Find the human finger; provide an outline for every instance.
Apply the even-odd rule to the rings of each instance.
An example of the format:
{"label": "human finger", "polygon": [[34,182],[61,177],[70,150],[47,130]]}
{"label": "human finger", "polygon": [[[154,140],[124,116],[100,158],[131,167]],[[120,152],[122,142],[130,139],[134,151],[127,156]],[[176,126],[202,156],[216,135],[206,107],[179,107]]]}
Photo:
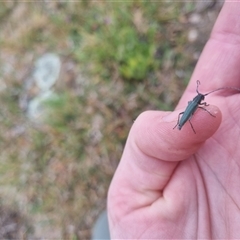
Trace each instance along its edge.
{"label": "human finger", "polygon": [[205,93],[220,87],[232,86],[236,87],[240,87],[240,72],[239,68],[240,56],[240,18],[239,20],[240,12],[240,2],[230,2],[226,1],[218,17],[211,34],[210,38],[204,48],[190,81],[188,86],[180,102],[179,103],[179,107],[184,106],[191,96],[192,97],[196,92],[196,80],[201,80],[201,92]]}
{"label": "human finger", "polygon": [[[196,132],[196,135],[188,121],[181,130],[173,129],[178,117],[179,112],[176,111],[172,113],[157,111],[148,111],[140,115],[135,122],[130,132],[123,155],[110,187],[108,198],[110,213],[112,212],[111,221],[116,222],[129,212],[139,208],[148,206],[160,199],[164,199],[164,189],[169,182],[175,169],[181,160],[188,158],[198,150],[202,144],[207,139],[212,136],[219,126],[221,121],[221,112],[216,106],[208,106],[208,111],[214,115],[214,117],[207,112],[200,109],[197,111],[191,122]],[[174,189],[171,195],[172,201],[177,196],[182,196],[178,189]]]}

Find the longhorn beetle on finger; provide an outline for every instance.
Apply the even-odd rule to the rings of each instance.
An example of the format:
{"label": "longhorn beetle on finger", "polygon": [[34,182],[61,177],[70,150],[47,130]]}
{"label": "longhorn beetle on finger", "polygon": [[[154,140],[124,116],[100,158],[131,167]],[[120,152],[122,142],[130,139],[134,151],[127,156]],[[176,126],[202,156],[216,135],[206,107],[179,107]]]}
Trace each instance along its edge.
{"label": "longhorn beetle on finger", "polygon": [[180,131],[184,125],[188,120],[194,133],[196,134],[196,133],[190,120],[197,109],[198,108],[200,108],[207,112],[213,117],[215,117],[214,115],[205,108],[199,105],[207,106],[210,105],[205,102],[203,102],[206,96],[214,92],[225,89],[230,89],[240,91],[240,89],[239,88],[231,87],[222,87],[209,92],[205,94],[200,93],[198,90],[199,84],[200,86],[200,82],[201,81],[197,80],[197,89],[196,87],[197,96],[194,97],[192,101],[189,101],[187,106],[184,112],[179,113],[178,118],[177,124],[175,125],[173,129],[175,129],[177,126]]}

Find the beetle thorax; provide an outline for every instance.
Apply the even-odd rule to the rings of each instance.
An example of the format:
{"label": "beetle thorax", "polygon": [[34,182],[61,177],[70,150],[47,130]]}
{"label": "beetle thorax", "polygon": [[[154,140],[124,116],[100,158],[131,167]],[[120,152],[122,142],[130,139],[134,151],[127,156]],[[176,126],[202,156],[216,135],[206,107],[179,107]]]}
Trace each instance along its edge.
{"label": "beetle thorax", "polygon": [[198,103],[198,104],[202,102],[200,101],[202,101],[206,98],[205,97],[204,95],[199,93],[195,98],[194,96],[193,102]]}

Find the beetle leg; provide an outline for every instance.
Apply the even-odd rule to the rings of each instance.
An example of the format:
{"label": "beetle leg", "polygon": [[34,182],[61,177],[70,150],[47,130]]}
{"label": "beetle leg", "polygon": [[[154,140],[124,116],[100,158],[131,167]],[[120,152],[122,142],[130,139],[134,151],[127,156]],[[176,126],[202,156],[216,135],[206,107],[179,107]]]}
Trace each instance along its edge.
{"label": "beetle leg", "polygon": [[191,122],[190,119],[188,120],[194,133],[196,134],[196,131],[195,131]]}
{"label": "beetle leg", "polygon": [[193,117],[193,114],[192,114],[188,121],[189,121],[189,122],[194,133],[196,134],[196,131],[195,131],[193,126],[191,122],[191,118]]}
{"label": "beetle leg", "polygon": [[201,103],[198,104],[201,105],[208,106],[210,105],[205,102],[201,102]]}
{"label": "beetle leg", "polygon": [[175,125],[173,129],[175,129],[179,124],[180,119],[180,115],[184,114],[184,112],[181,112],[180,114],[179,112],[177,124]]}
{"label": "beetle leg", "polygon": [[204,109],[203,110],[208,112],[212,117],[217,117],[214,115],[209,111],[205,108],[203,107],[198,106],[198,108]]}

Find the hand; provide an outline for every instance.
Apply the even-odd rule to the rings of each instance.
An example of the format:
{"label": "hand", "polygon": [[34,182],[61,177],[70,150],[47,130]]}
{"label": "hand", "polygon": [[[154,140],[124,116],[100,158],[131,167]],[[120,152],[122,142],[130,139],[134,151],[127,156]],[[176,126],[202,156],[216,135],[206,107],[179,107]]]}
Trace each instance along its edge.
{"label": "hand", "polygon": [[215,25],[211,36],[204,50],[188,86],[175,112],[148,111],[140,115],[133,125],[128,138],[123,155],[110,187],[108,198],[108,208],[111,237],[116,239],[227,239],[240,238],[240,92],[224,90],[206,96],[206,102],[210,104],[207,108],[216,118],[199,108],[190,120],[197,134],[194,134],[188,121],[181,130],[173,129],[177,122],[178,114],[186,109],[187,103],[196,95],[196,80],[200,80],[199,92],[204,93],[222,87],[229,86],[240,87],[240,3],[227,2],[224,6]]}

